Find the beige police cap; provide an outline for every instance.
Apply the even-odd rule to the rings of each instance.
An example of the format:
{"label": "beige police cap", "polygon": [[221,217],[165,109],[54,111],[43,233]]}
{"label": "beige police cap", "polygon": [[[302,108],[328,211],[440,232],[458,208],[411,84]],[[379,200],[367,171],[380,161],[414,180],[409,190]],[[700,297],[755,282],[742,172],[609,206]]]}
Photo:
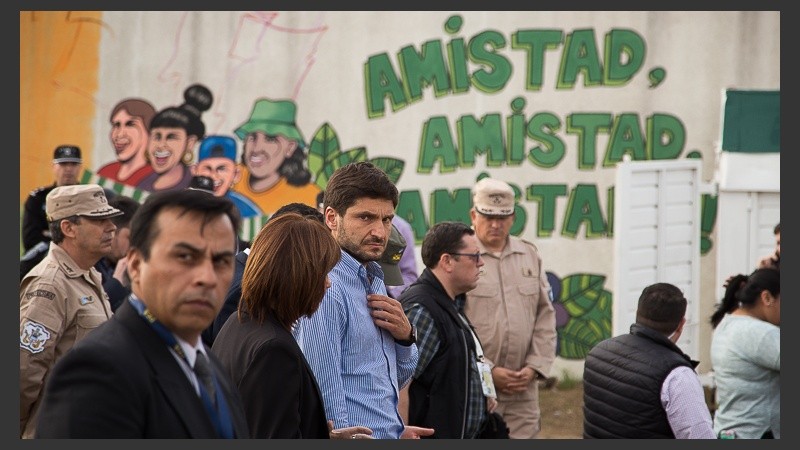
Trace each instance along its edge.
{"label": "beige police cap", "polygon": [[96,184],[80,184],[76,185],[60,186],[50,191],[46,197],[46,210],[47,220],[51,222],[73,216],[80,216],[94,218],[109,218],[122,215],[122,211],[109,205],[103,188]]}
{"label": "beige police cap", "polygon": [[514,214],[514,192],[510,185],[502,181],[489,178],[483,178],[474,186],[473,193],[473,205],[476,211],[484,215],[507,216]]}

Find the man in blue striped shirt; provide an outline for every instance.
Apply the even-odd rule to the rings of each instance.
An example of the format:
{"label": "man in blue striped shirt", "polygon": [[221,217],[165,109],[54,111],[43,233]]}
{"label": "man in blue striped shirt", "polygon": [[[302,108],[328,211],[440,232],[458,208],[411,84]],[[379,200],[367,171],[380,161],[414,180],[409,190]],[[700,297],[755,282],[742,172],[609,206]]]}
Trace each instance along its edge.
{"label": "man in blue striped shirt", "polygon": [[372,428],[374,439],[418,438],[433,434],[433,429],[405,425],[398,411],[399,390],[410,381],[418,360],[418,352],[415,342],[415,332],[398,301],[387,296],[383,272],[378,262],[385,250],[391,230],[391,225],[398,199],[398,191],[382,170],[368,162],[356,162],[341,167],[329,178],[324,198],[325,221],[342,249],[341,260],[328,275],[331,283],[318,310],[312,316],[300,318],[293,332],[316,377],[322,393],[327,418],[334,421],[335,429],[357,424]]}

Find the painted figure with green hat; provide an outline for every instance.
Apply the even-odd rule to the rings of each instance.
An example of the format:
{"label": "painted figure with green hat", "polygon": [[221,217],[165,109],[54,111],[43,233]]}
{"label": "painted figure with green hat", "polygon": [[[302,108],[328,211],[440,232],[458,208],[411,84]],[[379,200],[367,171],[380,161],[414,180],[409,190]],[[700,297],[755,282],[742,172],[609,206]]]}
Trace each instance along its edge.
{"label": "painted figure with green hat", "polygon": [[285,204],[292,202],[303,202],[314,208],[319,187],[311,182],[311,174],[307,167],[306,143],[300,130],[296,124],[296,104],[290,100],[258,99],[255,103],[249,118],[233,132],[243,141],[242,163],[244,166],[243,175],[233,188],[254,201],[265,214],[271,214]]}

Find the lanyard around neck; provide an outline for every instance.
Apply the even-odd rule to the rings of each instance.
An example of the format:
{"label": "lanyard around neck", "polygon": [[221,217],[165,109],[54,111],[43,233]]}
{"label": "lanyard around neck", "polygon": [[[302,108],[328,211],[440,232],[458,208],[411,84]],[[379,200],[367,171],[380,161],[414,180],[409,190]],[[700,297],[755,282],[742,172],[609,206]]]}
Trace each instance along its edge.
{"label": "lanyard around neck", "polygon": [[175,337],[163,324],[158,321],[146,307],[142,301],[132,296],[130,298],[130,302],[136,310],[147,322],[175,353],[191,368],[192,366],[189,362],[182,348]]}
{"label": "lanyard around neck", "polygon": [[479,341],[472,328],[467,321],[463,317],[460,312],[457,312],[459,318],[469,331],[474,341],[477,360],[482,362],[484,359],[484,355]]}

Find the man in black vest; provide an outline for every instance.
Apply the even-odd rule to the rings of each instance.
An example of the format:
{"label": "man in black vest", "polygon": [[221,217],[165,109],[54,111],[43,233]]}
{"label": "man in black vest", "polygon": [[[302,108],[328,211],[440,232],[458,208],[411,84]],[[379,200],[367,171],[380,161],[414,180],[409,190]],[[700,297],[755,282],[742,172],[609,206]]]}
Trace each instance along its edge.
{"label": "man in black vest", "polygon": [[411,382],[401,391],[400,410],[405,422],[435,429],[433,438],[448,439],[477,438],[489,412],[493,411],[497,404],[491,374],[491,363],[484,359],[479,340],[463,310],[466,292],[475,288],[483,263],[475,233],[468,225],[457,222],[440,222],[432,227],[425,236],[421,251],[422,260],[426,267],[421,275],[399,298],[410,321],[416,329],[420,357]]}
{"label": "man in black vest", "polygon": [[712,421],[701,384],[694,369],[698,364],[676,346],[686,321],[687,302],[680,289],[670,283],[656,283],[645,288],[639,298],[635,325],[631,325],[630,333],[604,340],[591,349],[586,358],[583,377],[584,389],[584,438],[616,438],[639,439],[664,438],[693,439],[715,439]]}

